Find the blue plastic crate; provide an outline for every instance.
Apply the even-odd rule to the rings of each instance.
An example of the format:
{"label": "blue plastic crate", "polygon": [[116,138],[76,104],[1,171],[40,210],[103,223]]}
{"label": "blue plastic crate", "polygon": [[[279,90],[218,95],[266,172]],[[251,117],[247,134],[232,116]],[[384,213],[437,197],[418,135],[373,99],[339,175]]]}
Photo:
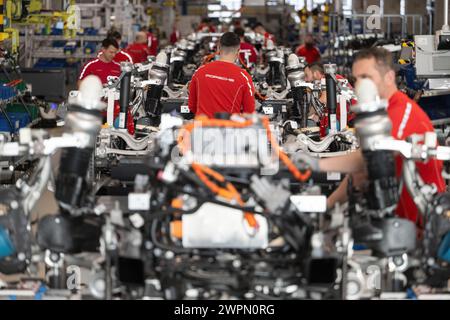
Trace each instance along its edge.
{"label": "blue plastic crate", "polygon": [[28,114],[26,113],[20,113],[8,112],[8,115],[12,123],[14,128],[11,128],[7,120],[4,116],[3,113],[0,113],[0,132],[4,132],[15,133],[20,129],[27,126],[30,122],[30,118]]}
{"label": "blue plastic crate", "polygon": [[34,64],[34,68],[44,69],[57,68],[63,68],[67,67],[67,63],[66,59],[39,59],[35,65]]}
{"label": "blue plastic crate", "polygon": [[94,42],[87,42],[84,47],[84,53],[87,54],[91,54],[95,53],[97,48],[97,44]]}
{"label": "blue plastic crate", "polygon": [[65,46],[67,42],[67,41],[56,40],[52,42],[52,47],[57,48],[61,48]]}
{"label": "blue plastic crate", "polygon": [[74,41],[68,41],[64,47],[64,54],[66,55],[70,55],[75,53],[77,48],[77,43]]}
{"label": "blue plastic crate", "polygon": [[98,30],[94,28],[84,28],[84,35],[90,35],[94,36],[98,34]]}
{"label": "blue plastic crate", "polygon": [[15,88],[4,86],[5,85],[0,85],[0,100],[7,100],[12,98],[16,96],[16,91],[13,89]]}

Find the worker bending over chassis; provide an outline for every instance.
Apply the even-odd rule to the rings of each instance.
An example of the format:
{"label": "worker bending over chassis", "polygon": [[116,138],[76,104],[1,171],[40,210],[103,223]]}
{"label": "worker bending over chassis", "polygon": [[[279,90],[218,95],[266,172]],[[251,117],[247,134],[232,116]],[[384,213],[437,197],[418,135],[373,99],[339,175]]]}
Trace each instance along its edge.
{"label": "worker bending over chassis", "polygon": [[[399,91],[395,82],[396,77],[391,54],[387,50],[380,48],[373,48],[360,52],[355,58],[352,71],[357,83],[363,79],[371,79],[377,87],[381,99],[388,100],[387,112],[392,124],[392,135],[395,139],[403,140],[414,134],[421,134],[434,131],[431,121],[423,110],[403,93]],[[358,151],[345,156],[318,160],[305,154],[299,154],[297,159],[307,163],[314,171],[340,172],[349,174],[334,193],[329,197],[327,205],[330,210],[338,203],[343,203],[347,201],[347,192],[350,175],[352,179],[353,187],[359,188],[364,187],[364,183],[367,179],[367,171],[362,151]],[[442,161],[432,159],[425,162],[416,162],[419,175],[426,184],[435,184],[439,192],[443,192],[445,188],[442,172],[443,166]],[[420,224],[418,220],[418,209],[404,185],[396,209],[397,216],[409,219]],[[402,158],[398,153],[395,157],[396,175],[399,179],[402,169]]]}
{"label": "worker bending over chassis", "polygon": [[192,78],[189,88],[189,108],[191,112],[197,115],[201,114],[213,118],[216,113],[253,113],[255,110],[255,89],[250,75],[244,70],[235,64],[239,56],[240,46],[240,38],[234,32],[227,32],[222,35],[219,42],[219,60],[204,65],[197,69]]}
{"label": "worker bending over chassis", "polygon": [[[322,79],[325,79],[325,75],[324,66],[318,62],[310,64],[305,67],[305,81],[308,82],[313,83],[317,81],[322,81]],[[316,112],[314,108],[310,108],[308,118],[309,119],[319,124],[320,119]],[[320,94],[319,101],[326,106],[327,104],[327,94],[324,89]],[[355,115],[351,112],[350,108],[347,108],[347,120],[348,124],[352,123]],[[339,105],[336,111],[337,115],[337,119],[340,120],[340,115],[341,109]],[[341,80],[346,79],[342,75],[336,74],[336,80]],[[357,102],[352,100],[351,105]]]}

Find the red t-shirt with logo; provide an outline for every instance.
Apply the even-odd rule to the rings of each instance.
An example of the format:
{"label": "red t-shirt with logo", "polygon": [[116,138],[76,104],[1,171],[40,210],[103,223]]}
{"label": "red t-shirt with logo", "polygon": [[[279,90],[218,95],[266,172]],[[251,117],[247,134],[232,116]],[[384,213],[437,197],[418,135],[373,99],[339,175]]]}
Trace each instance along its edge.
{"label": "red t-shirt with logo", "polygon": [[258,54],[255,47],[251,44],[246,42],[241,42],[240,47],[240,59],[241,57],[242,61],[246,61],[246,55],[248,55],[249,63],[256,63],[257,61]]}
{"label": "red t-shirt with logo", "polygon": [[[403,93],[398,90],[389,100],[389,104],[387,110],[389,117],[392,122],[392,136],[396,139],[401,140],[405,139],[413,134],[423,134],[427,132],[434,132],[433,126],[427,114],[412,100]],[[425,183],[430,184],[435,184],[439,192],[445,191],[445,184],[442,176],[443,162],[433,159],[425,162],[416,162],[418,173]],[[400,199],[396,211],[399,216],[413,221],[417,221],[418,215],[418,210],[407,190],[405,185],[401,192]],[[401,156],[397,154],[396,159],[396,166],[397,176],[401,175],[403,160]]]}
{"label": "red t-shirt with logo", "polygon": [[142,63],[147,61],[147,57],[150,55],[150,51],[146,43],[134,43],[132,44],[131,44],[125,49],[127,53],[131,56],[134,63]]}
{"label": "red t-shirt with logo", "polygon": [[304,45],[301,46],[296,49],[296,55],[299,56],[305,57],[307,63],[310,64],[311,64],[318,61],[320,58],[321,57],[320,52],[316,47],[313,47],[309,48]]}
{"label": "red t-shirt with logo", "polygon": [[232,63],[221,61],[215,61],[199,68],[195,73],[192,78],[189,89],[189,108],[192,113],[206,115],[212,119],[217,112],[236,113],[253,113],[255,110],[255,89],[250,75],[244,70]]}
{"label": "red t-shirt with logo", "polygon": [[89,75],[94,75],[100,78],[102,84],[107,84],[110,77],[120,77],[121,71],[120,64],[114,61],[108,63],[104,62],[97,58],[92,60],[85,64],[79,76],[79,80],[83,79]]}

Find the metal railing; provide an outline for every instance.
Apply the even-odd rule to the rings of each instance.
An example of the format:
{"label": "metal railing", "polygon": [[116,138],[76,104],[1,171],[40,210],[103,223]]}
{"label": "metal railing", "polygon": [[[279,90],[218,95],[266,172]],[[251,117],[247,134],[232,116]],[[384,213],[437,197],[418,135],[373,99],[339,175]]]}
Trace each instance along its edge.
{"label": "metal railing", "polygon": [[355,22],[359,20],[362,21],[362,33],[373,32],[383,32],[390,36],[395,31],[397,26],[401,27],[398,33],[403,37],[406,37],[408,33],[414,34],[424,34],[424,31],[431,35],[432,30],[426,30],[430,28],[426,25],[425,16],[417,14],[409,14],[405,15],[395,14],[383,14],[378,16],[380,20],[380,29],[368,29],[367,24],[367,19],[374,19],[374,14],[344,14],[346,15],[331,14],[329,23],[330,31],[334,33],[343,34],[349,33],[346,28],[349,24],[352,32],[353,33],[355,29]]}

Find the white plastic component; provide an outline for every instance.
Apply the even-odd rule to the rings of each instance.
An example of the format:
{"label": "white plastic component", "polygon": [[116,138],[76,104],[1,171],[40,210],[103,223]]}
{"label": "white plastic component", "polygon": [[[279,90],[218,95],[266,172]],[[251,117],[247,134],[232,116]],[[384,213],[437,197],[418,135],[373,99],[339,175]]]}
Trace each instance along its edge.
{"label": "white plastic component", "polygon": [[339,98],[340,117],[340,131],[342,131],[346,129],[347,125],[347,101],[344,95],[340,95]]}
{"label": "white plastic component", "polygon": [[130,221],[134,227],[138,229],[144,226],[145,222],[142,216],[141,215],[136,213],[137,214],[134,214],[129,217]]}
{"label": "white plastic component", "polygon": [[300,212],[311,213],[319,213],[326,212],[327,207],[326,204],[326,196],[320,195],[321,196],[305,195],[294,195],[290,197],[291,201],[296,207]]}
{"label": "white plastic component", "polygon": [[156,61],[155,61],[156,63],[164,65],[167,64],[167,54],[164,52],[160,52],[156,57]]}
{"label": "white plastic component", "polygon": [[31,143],[32,139],[31,130],[30,128],[22,128],[19,132],[19,138],[20,144],[27,144]]}
{"label": "white plastic component", "polygon": [[183,124],[183,119],[178,117],[171,116],[170,114],[162,114],[161,117],[160,132],[165,131],[163,130],[170,129],[176,127],[181,127]]}
{"label": "white plastic component", "polygon": [[337,118],[336,114],[332,114],[331,116],[330,114],[330,134],[334,134],[337,133]]}
{"label": "white plastic component", "polygon": [[125,128],[126,124],[126,114],[122,112],[120,112],[119,115],[119,125],[118,123],[119,128]]}
{"label": "white plastic component", "polygon": [[295,54],[290,54],[288,58],[288,63],[286,64],[290,67],[293,67],[299,65],[300,65],[299,59],[297,55]]}
{"label": "white plastic component", "polygon": [[0,155],[5,156],[16,156],[20,155],[20,148],[19,143],[15,142],[10,142],[12,143],[7,143],[0,145]]}
{"label": "white plastic component", "polygon": [[110,213],[111,223],[121,226],[124,226],[123,213],[121,209],[120,208],[119,202],[117,202],[115,203],[115,207]]}
{"label": "white plastic component", "polygon": [[185,105],[182,105],[180,109],[181,113],[184,114],[190,113],[190,111],[189,106]]}
{"label": "white plastic component", "polygon": [[107,122],[110,127],[113,127],[114,121],[114,110],[115,94],[115,90],[108,90],[107,93]]}
{"label": "white plastic component", "polygon": [[268,115],[272,115],[273,113],[273,107],[271,106],[266,106],[268,107],[263,107],[263,110],[264,114]]}
{"label": "white plastic component", "polygon": [[233,248],[262,249],[268,247],[268,222],[262,215],[255,215],[255,218],[260,227],[256,230],[249,226],[245,219],[242,211],[210,203],[204,203],[195,214],[183,215],[182,222],[182,232],[183,236],[182,241],[183,247],[188,248]]}
{"label": "white plastic component", "polygon": [[339,181],[341,178],[341,173],[337,172],[328,172],[327,175],[327,180],[330,181]]}
{"label": "white plastic component", "polygon": [[128,196],[128,206],[129,210],[149,210],[150,208],[150,193],[148,192],[146,193],[130,193]]}

